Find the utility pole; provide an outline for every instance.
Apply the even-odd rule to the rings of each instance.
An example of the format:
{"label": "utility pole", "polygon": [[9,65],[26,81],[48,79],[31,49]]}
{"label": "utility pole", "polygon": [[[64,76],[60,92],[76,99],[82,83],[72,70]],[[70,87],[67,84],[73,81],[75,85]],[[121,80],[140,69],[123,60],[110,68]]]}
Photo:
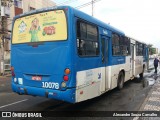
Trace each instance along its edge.
{"label": "utility pole", "polygon": [[74,7],[78,9],[91,5],[92,9],[92,16],[94,16],[94,4],[99,1],[102,1],[100,0],[91,0],[91,1],[76,7]]}
{"label": "utility pole", "polygon": [[94,14],[94,0],[91,1],[92,5],[92,17]]}

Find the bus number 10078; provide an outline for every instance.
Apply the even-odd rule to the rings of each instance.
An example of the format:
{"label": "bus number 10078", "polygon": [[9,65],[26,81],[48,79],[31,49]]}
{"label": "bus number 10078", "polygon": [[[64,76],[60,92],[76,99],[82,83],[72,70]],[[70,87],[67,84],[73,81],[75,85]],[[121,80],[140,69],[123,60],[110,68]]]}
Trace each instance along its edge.
{"label": "bus number 10078", "polygon": [[59,83],[49,82],[42,82],[42,88],[46,88],[55,89],[59,89]]}

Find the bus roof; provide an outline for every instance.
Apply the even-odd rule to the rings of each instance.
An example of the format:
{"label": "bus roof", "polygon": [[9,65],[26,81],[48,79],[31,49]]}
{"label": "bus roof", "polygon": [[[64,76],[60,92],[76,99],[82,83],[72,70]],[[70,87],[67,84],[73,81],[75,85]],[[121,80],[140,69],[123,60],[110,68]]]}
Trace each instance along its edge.
{"label": "bus roof", "polygon": [[127,37],[137,42],[141,42],[140,43],[148,45],[148,43],[146,43],[140,40],[127,35],[126,37]]}
{"label": "bus roof", "polygon": [[76,16],[84,19],[85,20],[89,21],[102,27],[112,31],[118,33],[122,35],[124,35],[124,32],[108,24],[103,22],[96,18],[85,13],[78,10],[74,8],[71,9],[73,9]]}
{"label": "bus roof", "polygon": [[123,31],[119,30],[116,28],[97,19],[85,13],[70,6],[52,6],[54,7],[49,7],[36,10],[35,10],[21,14],[14,17],[14,20],[20,17],[21,17],[37,13],[42,12],[46,12],[44,11],[59,9],[63,9],[68,8],[66,9],[71,9],[76,16],[88,21],[93,22],[91,23],[96,24],[104,28],[120,34],[123,35],[125,35]]}

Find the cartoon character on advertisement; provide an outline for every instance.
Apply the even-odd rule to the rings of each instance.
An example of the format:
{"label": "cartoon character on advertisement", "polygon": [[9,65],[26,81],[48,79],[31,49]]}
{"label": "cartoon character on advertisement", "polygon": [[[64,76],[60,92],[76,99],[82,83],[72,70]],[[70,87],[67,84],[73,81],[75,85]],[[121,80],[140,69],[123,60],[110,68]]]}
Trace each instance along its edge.
{"label": "cartoon character on advertisement", "polygon": [[32,22],[31,24],[31,28],[30,28],[29,32],[31,35],[31,42],[35,42],[39,41],[38,36],[38,31],[40,31],[39,21],[36,17]]}

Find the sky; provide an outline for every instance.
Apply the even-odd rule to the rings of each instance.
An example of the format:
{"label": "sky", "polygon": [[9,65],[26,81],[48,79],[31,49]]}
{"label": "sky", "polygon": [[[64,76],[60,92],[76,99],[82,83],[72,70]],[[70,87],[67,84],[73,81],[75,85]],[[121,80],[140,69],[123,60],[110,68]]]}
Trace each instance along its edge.
{"label": "sky", "polygon": [[[121,30],[127,35],[140,41],[144,42],[148,44],[152,44],[155,47],[159,48],[159,52],[160,50],[160,9],[159,4],[160,6],[160,1],[158,0],[100,0],[94,4],[94,17],[117,28]],[[59,3],[65,3],[65,5],[69,5],[73,7],[76,7],[85,3],[87,3],[91,1],[92,0],[52,0],[58,4],[56,5],[63,5]],[[90,15],[92,14],[92,8],[90,4],[89,6],[78,9]]]}

